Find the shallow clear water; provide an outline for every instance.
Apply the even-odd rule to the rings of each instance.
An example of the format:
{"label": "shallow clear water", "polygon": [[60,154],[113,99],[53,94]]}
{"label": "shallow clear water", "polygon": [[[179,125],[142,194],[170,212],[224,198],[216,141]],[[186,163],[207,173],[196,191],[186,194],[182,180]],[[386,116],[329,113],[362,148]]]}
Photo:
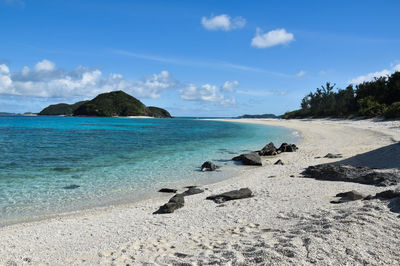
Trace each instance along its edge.
{"label": "shallow clear water", "polygon": [[[284,128],[256,125],[182,118],[164,119],[89,118],[79,117],[46,117],[0,116],[0,224],[24,218],[63,212],[84,208],[137,199],[164,186],[180,186],[192,184],[202,184],[230,177],[237,166],[230,160],[233,156],[249,150],[259,149],[269,141],[276,143],[294,141],[295,137],[292,132]],[[205,160],[212,160],[222,167],[219,171],[203,173],[198,168]],[[81,186],[74,189],[65,189],[71,185]]]}

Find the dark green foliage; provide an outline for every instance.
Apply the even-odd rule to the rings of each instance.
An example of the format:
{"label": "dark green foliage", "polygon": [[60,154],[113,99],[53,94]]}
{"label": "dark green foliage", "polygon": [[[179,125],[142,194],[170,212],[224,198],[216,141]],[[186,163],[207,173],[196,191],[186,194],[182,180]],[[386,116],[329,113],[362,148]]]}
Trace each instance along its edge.
{"label": "dark green foliage", "polygon": [[384,116],[387,118],[393,118],[400,117],[400,72],[396,72],[390,76],[377,78],[373,81],[364,82],[357,85],[355,90],[351,84],[345,90],[339,89],[335,93],[334,89],[335,85],[331,85],[328,81],[326,85],[316,89],[316,92],[312,92],[302,99],[301,105],[301,109],[294,111],[285,113],[283,117],[287,119],[293,118],[316,117],[347,117],[360,116],[369,117]]}
{"label": "dark green foliage", "polygon": [[395,102],[388,106],[384,112],[384,116],[387,118],[395,118],[400,117],[400,100],[399,102]]}
{"label": "dark green foliage", "polygon": [[148,107],[146,107],[146,111],[147,115],[152,117],[159,118],[170,118],[172,117],[169,112],[164,109],[156,107],[150,106]]}
{"label": "dark green foliage", "polygon": [[83,104],[87,102],[88,101],[81,101],[74,104],[67,104],[63,103],[52,105],[49,106],[43,109],[38,115],[73,115],[73,112]]}

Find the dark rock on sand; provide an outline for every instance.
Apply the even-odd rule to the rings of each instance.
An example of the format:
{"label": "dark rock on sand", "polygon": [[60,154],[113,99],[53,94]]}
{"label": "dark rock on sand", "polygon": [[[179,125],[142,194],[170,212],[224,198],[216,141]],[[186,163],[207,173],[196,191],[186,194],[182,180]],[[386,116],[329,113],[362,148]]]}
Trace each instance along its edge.
{"label": "dark rock on sand", "polygon": [[213,195],[206,198],[208,200],[212,200],[217,203],[222,203],[227,201],[240,199],[252,197],[252,191],[248,188],[242,188],[240,189],[231,191],[216,195]]}
{"label": "dark rock on sand", "polygon": [[69,189],[67,190],[76,189],[80,187],[81,186],[74,184],[71,185],[63,187],[63,189]]}
{"label": "dark rock on sand", "polygon": [[161,189],[157,192],[168,193],[175,193],[178,191],[176,189],[164,188]]}
{"label": "dark rock on sand", "polygon": [[207,161],[203,163],[201,167],[201,171],[214,171],[218,168],[217,167],[214,163],[210,161]]}
{"label": "dark rock on sand", "polygon": [[270,156],[275,155],[277,154],[277,150],[274,144],[272,143],[274,142],[270,142],[270,143],[263,147],[258,153],[260,156]]}
{"label": "dark rock on sand", "polygon": [[202,193],[205,191],[201,189],[200,189],[195,186],[186,187],[188,188],[188,190],[180,194],[177,194],[183,196],[188,196],[197,194]]}
{"label": "dark rock on sand", "polygon": [[278,152],[294,152],[298,149],[296,145],[294,144],[282,143],[280,147],[278,148]]}
{"label": "dark rock on sand", "polygon": [[386,190],[378,193],[377,192],[375,196],[370,195],[365,198],[365,200],[378,199],[391,199],[399,197],[400,199],[400,188],[395,189],[397,190]]}
{"label": "dark rock on sand", "polygon": [[173,196],[168,202],[162,206],[155,212],[152,214],[159,214],[172,213],[176,210],[183,207],[184,205],[184,196],[183,196],[179,194]]}
{"label": "dark rock on sand", "polygon": [[280,159],[273,164],[275,165],[284,165],[283,161]]}
{"label": "dark rock on sand", "polygon": [[358,192],[353,190],[354,191],[350,191],[342,193],[338,193],[336,196],[336,197],[340,197],[342,198],[336,201],[332,201],[330,202],[335,204],[338,203],[342,203],[350,201],[360,200],[365,198],[365,195],[362,194]]}
{"label": "dark rock on sand", "polygon": [[325,155],[324,158],[341,158],[344,157],[340,154],[335,154],[329,153]]}
{"label": "dark rock on sand", "polygon": [[342,193],[338,193],[336,196],[336,197],[340,197],[345,198],[349,200],[359,200],[365,198],[365,195],[354,190],[352,191],[350,191]]}
{"label": "dark rock on sand", "polygon": [[370,168],[366,167],[355,167],[348,165],[320,164],[322,165],[310,166],[302,173],[306,176],[304,177],[313,178],[319,180],[337,181],[352,182],[371,185],[380,186],[389,186],[398,184],[400,181],[400,173],[395,172],[391,173],[385,172],[379,172]]}
{"label": "dark rock on sand", "polygon": [[242,159],[241,160],[244,165],[257,165],[262,166],[261,158],[258,154],[254,153],[248,153],[250,154],[246,154],[242,155]]}

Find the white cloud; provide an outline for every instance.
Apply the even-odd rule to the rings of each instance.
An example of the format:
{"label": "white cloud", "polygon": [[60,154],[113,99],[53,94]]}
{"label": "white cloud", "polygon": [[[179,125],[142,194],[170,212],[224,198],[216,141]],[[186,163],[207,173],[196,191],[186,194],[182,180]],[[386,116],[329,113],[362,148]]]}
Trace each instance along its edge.
{"label": "white cloud", "polygon": [[258,27],[256,31],[256,35],[252,40],[250,45],[259,48],[266,48],[274,46],[283,44],[287,44],[293,41],[294,41],[294,36],[292,33],[288,33],[285,29],[279,29],[271,31],[267,33],[263,33],[263,31],[259,28]]}
{"label": "white cloud", "polygon": [[224,96],[223,94],[218,91],[217,86],[208,84],[200,85],[202,86],[197,86],[193,84],[189,84],[185,89],[181,90],[180,91],[180,97],[185,100],[193,101],[197,101],[212,102],[227,106],[228,105],[232,105],[236,103],[236,101],[233,97],[229,99]]}
{"label": "white cloud", "polygon": [[221,90],[227,92],[234,92],[236,87],[239,85],[239,82],[236,80],[232,81],[225,81],[225,83],[221,86]]}
{"label": "white cloud", "polygon": [[302,76],[306,75],[307,72],[303,70],[299,71],[296,75],[296,77],[301,78],[299,77],[304,77]]}
{"label": "white cloud", "polygon": [[397,71],[400,71],[400,64],[398,64],[391,67],[393,68],[389,70],[387,69],[386,69],[376,72],[371,73],[364,75],[359,76],[347,82],[350,84],[358,84],[362,83],[366,81],[370,81],[376,78],[387,76],[388,76]]}
{"label": "white cloud", "polygon": [[218,30],[229,31],[235,29],[239,29],[244,27],[246,23],[245,19],[241,17],[236,17],[232,19],[229,15],[223,14],[215,16],[211,16],[210,18],[204,17],[202,17],[201,22],[204,28],[208,30]]}
{"label": "white cloud", "polygon": [[53,71],[55,68],[55,64],[52,62],[48,60],[45,59],[39,62],[35,65],[34,70],[39,72],[40,71]]}
{"label": "white cloud", "polygon": [[28,96],[35,97],[60,98],[71,98],[82,97],[86,98],[95,96],[101,93],[117,90],[123,90],[131,94],[136,97],[151,98],[158,98],[164,90],[177,88],[181,84],[173,78],[168,71],[163,71],[158,74],[153,74],[138,81],[128,80],[119,74],[111,74],[105,77],[100,70],[79,66],[75,69],[71,71],[56,68],[54,63],[48,60],[44,60],[34,65],[34,71],[30,71],[29,67],[24,67],[21,72],[11,73],[8,67],[4,64],[0,65],[0,94]]}

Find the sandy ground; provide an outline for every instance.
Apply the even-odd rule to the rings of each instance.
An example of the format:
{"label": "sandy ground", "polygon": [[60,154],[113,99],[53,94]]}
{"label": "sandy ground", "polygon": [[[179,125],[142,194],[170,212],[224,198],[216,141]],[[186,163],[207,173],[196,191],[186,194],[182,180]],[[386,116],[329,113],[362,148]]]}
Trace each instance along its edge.
{"label": "sandy ground", "polygon": [[[42,264],[57,265],[63,264],[84,265],[104,264],[109,265],[242,265],[264,264],[271,265],[359,265],[363,264],[382,265],[400,265],[400,214],[389,210],[388,201],[373,200],[369,201],[357,201],[341,204],[329,204],[337,193],[354,190],[367,194],[372,194],[389,188],[341,182],[319,181],[300,177],[300,173],[309,165],[337,161],[380,168],[400,169],[400,122],[313,120],[248,120],[242,119],[235,122],[258,123],[288,127],[302,133],[303,141],[297,145],[301,148],[296,153],[284,153],[274,157],[264,158],[263,167],[245,167],[232,179],[206,186],[205,193],[186,197],[184,207],[172,214],[156,215],[151,214],[168,200],[172,195],[161,195],[157,198],[130,204],[93,209],[35,222],[23,223],[0,228],[0,265]],[[254,197],[230,202],[219,205],[204,199],[210,195],[223,192],[248,186],[254,193]],[[321,157],[328,153],[341,153],[345,157],[341,159],[314,158]],[[286,165],[273,165],[280,158]]]}

